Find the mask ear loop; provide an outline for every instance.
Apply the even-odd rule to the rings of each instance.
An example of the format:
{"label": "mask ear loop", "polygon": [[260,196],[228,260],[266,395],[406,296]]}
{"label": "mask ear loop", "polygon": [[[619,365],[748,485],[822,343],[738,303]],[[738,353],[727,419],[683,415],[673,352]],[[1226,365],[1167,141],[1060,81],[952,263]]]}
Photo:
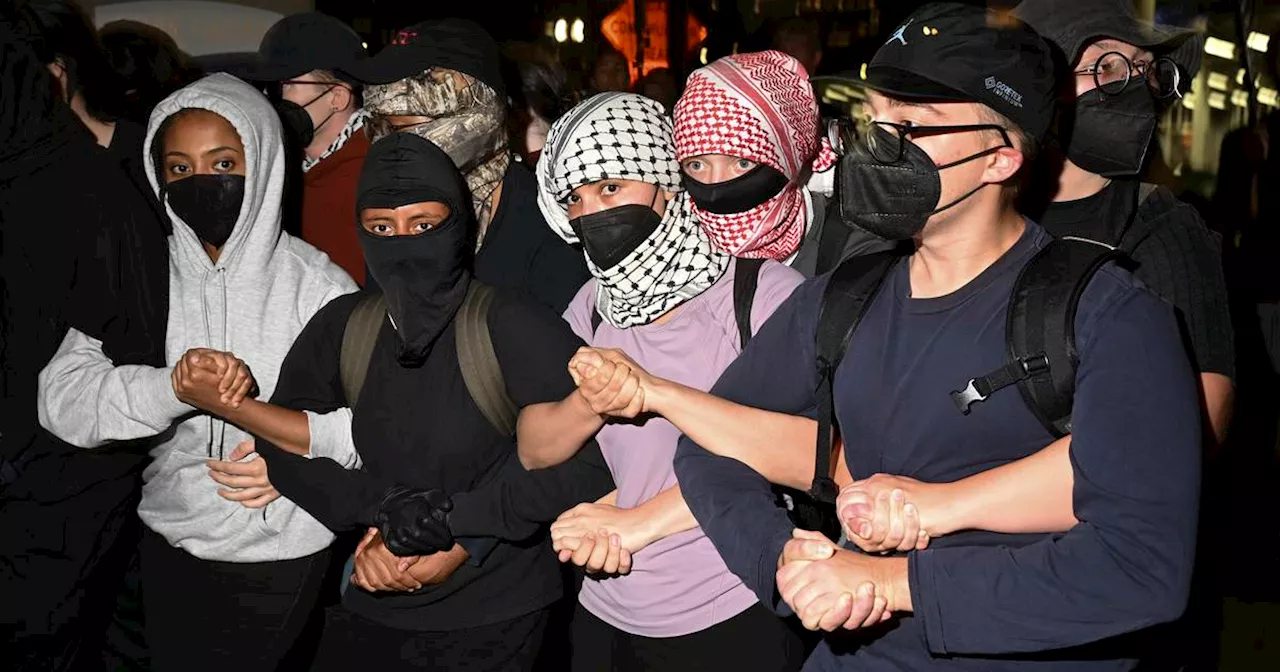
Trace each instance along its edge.
{"label": "mask ear loop", "polygon": [[[1008,141],[1006,135],[1006,144],[989,148],[972,156],[955,161],[936,168],[939,171],[966,163],[995,153],[1004,148],[1012,148],[1012,146]],[[982,189],[994,183],[982,183],[968,192],[947,204],[932,211],[929,216],[935,215],[945,211],[957,205],[970,197]]]}

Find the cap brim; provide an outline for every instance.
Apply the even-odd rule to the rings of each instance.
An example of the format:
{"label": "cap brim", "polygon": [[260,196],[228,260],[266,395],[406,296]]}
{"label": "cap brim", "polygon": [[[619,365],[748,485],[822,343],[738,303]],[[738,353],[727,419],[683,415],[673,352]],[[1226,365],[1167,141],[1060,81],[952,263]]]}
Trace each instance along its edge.
{"label": "cap brim", "polygon": [[363,84],[370,85],[388,84],[421,73],[423,70],[400,56],[397,49],[385,49],[377,55],[354,62],[340,68],[350,77]]}
{"label": "cap brim", "polygon": [[1194,77],[1200,67],[1203,38],[1197,31],[1172,26],[1146,23],[1139,20],[1110,18],[1092,23],[1080,31],[1079,42],[1073,50],[1077,53],[1067,55],[1074,61],[1078,59],[1085,45],[1097,39],[1108,38],[1125,42],[1150,51],[1159,56],[1168,56],[1184,70],[1189,78]]}
{"label": "cap brim", "polygon": [[303,66],[270,63],[264,60],[259,56],[245,66],[244,71],[238,75],[243,79],[258,82],[277,82],[292,79],[311,71]]}
{"label": "cap brim", "polygon": [[868,67],[866,80],[860,80],[867,88],[896,97],[946,100],[970,102],[975,98],[922,75],[892,66],[873,66]]}

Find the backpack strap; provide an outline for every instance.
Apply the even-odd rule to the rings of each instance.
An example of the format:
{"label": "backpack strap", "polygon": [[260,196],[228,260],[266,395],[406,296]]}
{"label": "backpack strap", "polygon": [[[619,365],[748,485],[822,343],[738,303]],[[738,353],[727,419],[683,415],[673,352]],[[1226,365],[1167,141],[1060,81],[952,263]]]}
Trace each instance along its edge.
{"label": "backpack strap", "polygon": [[366,291],[349,316],[344,330],[340,353],[339,371],[344,394],[349,408],[355,407],[363,387],[374,347],[386,315],[386,304],[384,295],[379,291]]}
{"label": "backpack strap", "polygon": [[494,296],[494,289],[473,279],[456,317],[455,340],[459,367],[468,392],[490,424],[504,436],[514,436],[519,409],[507,394],[503,374],[492,341],[487,318]]}
{"label": "backpack strap", "polygon": [[984,401],[998,390],[1016,384],[1030,410],[1055,438],[1070,434],[1076,368],[1078,363],[1074,327],[1079,299],[1095,273],[1103,264],[1120,256],[1115,250],[1094,241],[1066,238],[1051,241],[1024,267],[1015,283],[1008,312],[1006,338],[1010,359],[1005,365],[983,376],[971,379],[963,390],[951,391],[951,398],[966,416],[974,404]]}
{"label": "backpack strap", "polygon": [[757,289],[759,272],[764,263],[764,259],[758,259],[736,258],[735,263],[735,274],[733,286],[733,297],[736,323],[738,328],[740,348],[744,350],[752,336],[751,319],[755,295]]}
{"label": "backpack strap", "polygon": [[1133,214],[1131,220],[1117,243],[1117,248],[1131,257],[1134,250],[1155,231],[1160,215],[1164,214],[1161,210],[1168,207],[1168,199],[1162,198],[1158,190],[1162,189],[1157,185],[1149,183],[1140,183],[1136,189],[1137,193]]}
{"label": "backpack strap", "polygon": [[834,503],[839,490],[831,476],[831,464],[834,422],[833,380],[853,334],[889,272],[902,256],[895,250],[851,257],[843,261],[831,275],[823,296],[816,337],[816,363],[819,376],[816,400],[818,426],[815,460],[815,474],[809,493],[817,501],[830,504]]}

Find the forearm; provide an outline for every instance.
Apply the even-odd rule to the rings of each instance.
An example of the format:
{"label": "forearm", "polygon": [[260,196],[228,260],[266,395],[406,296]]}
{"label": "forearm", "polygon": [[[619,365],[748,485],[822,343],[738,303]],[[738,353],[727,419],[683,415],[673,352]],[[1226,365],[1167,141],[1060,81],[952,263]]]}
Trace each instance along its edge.
{"label": "forearm", "polygon": [[1234,405],[1234,386],[1232,380],[1225,375],[1213,373],[1200,373],[1202,401],[1207,422],[1205,426],[1213,432],[1207,438],[1210,443],[1211,453],[1216,451],[1222,444],[1226,437]]}
{"label": "forearm", "polygon": [[809,490],[813,481],[817,423],[807,418],[762,410],[737,404],[675,382],[659,380],[646,393],[646,404],[649,409],[663,416],[700,447],[713,454],[741,461],[772,482],[800,490]]}
{"label": "forearm", "polygon": [[295,455],[308,456],[311,440],[308,419],[304,412],[292,410],[251,399],[245,399],[238,409],[226,407],[220,415],[225,419],[250,433],[268,440],[277,447]]}
{"label": "forearm", "polygon": [[1035,454],[952,483],[935,486],[943,489],[942,511],[921,510],[922,526],[932,535],[937,536],[967,529],[985,530],[1002,533],[1037,533],[1064,532],[1077,525],[1072,502],[1074,479],[1070,458],[1070,437],[1064,437]]}
{"label": "forearm", "polygon": [[680,486],[676,485],[663,491],[653,498],[634,508],[646,522],[648,543],[652,543],[672,535],[698,527],[698,523],[683,497]]}
{"label": "forearm", "polygon": [[564,400],[526,406],[520,413],[517,424],[518,449],[521,463],[526,469],[537,469],[550,467],[564,462],[573,456],[604,424],[603,418],[591,410],[581,394],[574,390]]}

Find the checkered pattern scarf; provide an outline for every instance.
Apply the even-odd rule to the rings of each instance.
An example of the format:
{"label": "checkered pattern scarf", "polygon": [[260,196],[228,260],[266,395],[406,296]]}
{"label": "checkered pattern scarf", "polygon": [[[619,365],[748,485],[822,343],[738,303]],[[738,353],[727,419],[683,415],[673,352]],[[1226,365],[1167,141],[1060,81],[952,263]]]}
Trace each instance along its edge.
{"label": "checkered pattern scarf", "polygon": [[712,286],[724,274],[731,258],[716,250],[699,226],[687,195],[683,192],[671,135],[671,124],[660,104],[636,94],[611,92],[599,94],[575,107],[552,125],[536,168],[539,185],[539,206],[550,227],[569,244],[579,241],[569,224],[567,198],[577,187],[607,179],[642,181],[678,194],[667,203],[661,226],[618,264],[607,270],[599,269],[587,256],[587,264],[597,283],[596,307],[602,318],[619,329],[648,324]]}
{"label": "checkered pattern scarf", "polygon": [[674,138],[679,161],[697,156],[719,153],[770,166],[790,179],[790,183],[776,196],[750,211],[730,214],[715,214],[694,208],[704,228],[716,245],[733,256],[785,260],[797,251],[813,215],[802,191],[810,173],[830,170],[837,158],[826,140],[819,141],[819,109],[806,71],[797,60],[776,50],[728,56],[694,72],[675,108]]}
{"label": "checkered pattern scarf", "polygon": [[304,173],[309,171],[325,159],[339,151],[355,133],[363,129],[368,114],[363,108],[356,111],[348,120],[346,124],[337,137],[320,156],[314,158],[304,157],[302,168]]}

